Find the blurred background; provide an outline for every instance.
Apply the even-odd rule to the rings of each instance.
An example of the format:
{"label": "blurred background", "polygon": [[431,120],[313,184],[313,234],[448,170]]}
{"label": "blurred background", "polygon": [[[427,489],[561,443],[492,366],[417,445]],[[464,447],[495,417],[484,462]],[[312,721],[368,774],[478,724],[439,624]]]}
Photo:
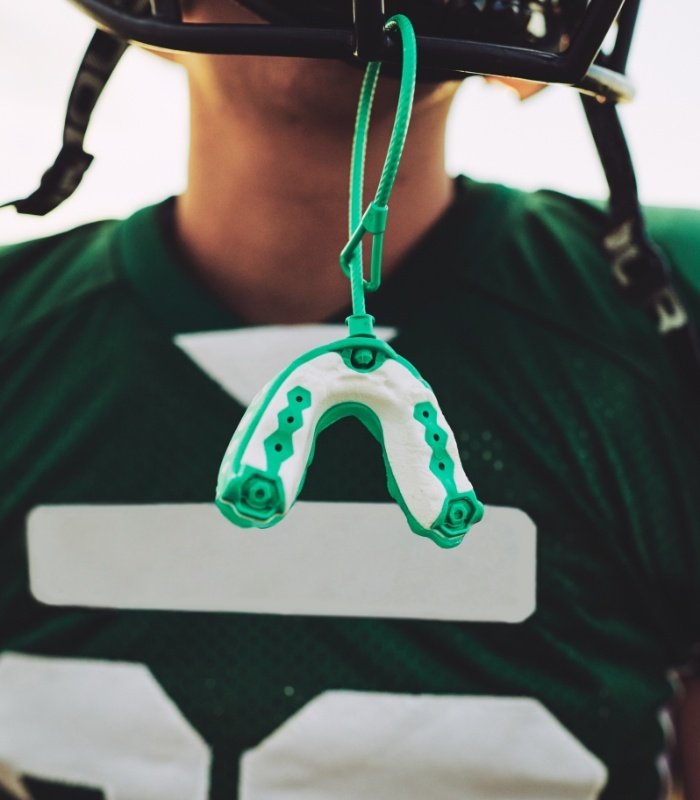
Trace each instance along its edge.
{"label": "blurred background", "polygon": [[[98,218],[124,216],[139,207],[183,190],[187,144],[187,105],[184,73],[177,67],[131,47],[98,104],[85,146],[97,158],[74,196],[46,218],[22,217],[10,209],[0,209],[0,243],[33,238]],[[644,0],[628,69],[638,88],[638,98],[622,112],[638,171],[642,199],[648,204],[700,207],[700,90],[697,83],[700,72],[700,2],[696,0]],[[476,78],[465,82],[452,113],[446,157],[449,172],[463,172],[478,179],[499,181],[527,188],[549,187],[586,197],[604,197],[607,191],[575,91],[553,87],[522,104],[512,92]],[[3,113],[0,129],[0,203],[30,194],[59,150],[67,96],[92,29],[90,22],[64,0],[0,1],[0,95]]]}

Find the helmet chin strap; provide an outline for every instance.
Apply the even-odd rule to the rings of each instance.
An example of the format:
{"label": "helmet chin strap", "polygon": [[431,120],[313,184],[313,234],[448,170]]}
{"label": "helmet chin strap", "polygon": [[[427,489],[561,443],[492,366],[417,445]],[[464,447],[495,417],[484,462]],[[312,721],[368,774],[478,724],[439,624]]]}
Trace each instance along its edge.
{"label": "helmet chin strap", "polygon": [[[700,339],[696,327],[690,320],[674,282],[668,262],[659,248],[649,239],[639,198],[635,170],[615,101],[582,94],[581,98],[585,113],[609,188],[609,218],[608,229],[601,243],[612,269],[613,278],[624,300],[648,312],[666,345],[671,361],[696,398],[700,398]],[[631,45],[640,0],[627,0],[618,18],[618,29],[615,45],[609,54],[600,53],[597,63],[618,73],[624,73]]]}
{"label": "helmet chin strap", "polygon": [[603,248],[611,264],[613,278],[623,297],[626,301],[647,311],[667,346],[671,358],[683,378],[700,397],[700,338],[686,311],[681,298],[674,284],[671,271],[664,255],[648,237],[639,198],[633,163],[615,103],[610,101],[602,102],[594,97],[581,95],[585,112],[610,190],[608,230],[602,241]]}
{"label": "helmet chin strap", "polygon": [[54,210],[75,191],[93,160],[93,156],[83,150],[86,132],[95,106],[109,78],[128,45],[99,29],[92,37],[79,68],[68,102],[64,128],[62,147],[52,165],[42,176],[39,187],[27,197],[5,203],[1,207],[14,206],[19,213],[42,216]]}
{"label": "helmet chin strap", "polygon": [[[93,156],[84,151],[84,140],[92,114],[106,84],[128,46],[126,42],[98,29],[89,43],[80,65],[68,101],[64,127],[62,147],[52,165],[42,176],[39,187],[25,198],[4,203],[0,207],[14,206],[19,213],[42,216],[52,211],[73,194],[93,160]],[[138,14],[146,12],[149,7],[149,0],[119,0],[116,4]]]}

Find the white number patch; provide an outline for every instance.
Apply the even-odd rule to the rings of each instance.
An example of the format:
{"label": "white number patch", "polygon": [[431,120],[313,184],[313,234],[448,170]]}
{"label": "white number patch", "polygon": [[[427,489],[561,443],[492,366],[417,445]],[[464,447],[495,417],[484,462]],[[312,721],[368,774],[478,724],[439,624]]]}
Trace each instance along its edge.
{"label": "white number patch", "polygon": [[[539,702],[525,698],[410,695],[333,691],[321,694],[243,757],[239,800],[466,800],[595,800],[606,781],[606,769]],[[5,654],[0,659],[0,759],[16,771],[47,780],[101,789],[108,800],[206,800],[209,789],[210,750],[143,665]]]}
{"label": "white number patch", "polygon": [[207,745],[188,723],[148,670],[143,665],[29,656],[11,653],[0,656],[0,758],[16,771],[47,780],[101,789],[108,800],[206,800],[208,794],[210,753]]}
{"label": "white number patch", "polygon": [[386,694],[330,690],[314,699],[257,747],[243,756],[240,800],[425,800],[593,800],[598,797],[608,775],[605,766],[579,743],[539,702],[526,698],[515,698]]}

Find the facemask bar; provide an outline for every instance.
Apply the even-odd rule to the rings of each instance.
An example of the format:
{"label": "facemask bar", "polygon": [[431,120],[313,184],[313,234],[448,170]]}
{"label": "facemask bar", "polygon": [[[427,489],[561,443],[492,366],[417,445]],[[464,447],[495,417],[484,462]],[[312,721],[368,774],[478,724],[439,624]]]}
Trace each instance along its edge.
{"label": "facemask bar", "polygon": [[[124,41],[133,41],[168,49],[207,52],[344,58],[357,61],[397,61],[400,55],[395,42],[383,31],[385,17],[383,0],[353,0],[354,28],[329,30],[265,25],[198,25],[181,23],[180,0],[123,0],[116,7],[101,0],[71,0],[105,29],[96,33],[85,54],[69,99],[64,130],[64,145],[55,162],[44,174],[37,190],[26,198],[10,202],[20,213],[44,215],[53,210],[76,190],[93,157],[84,152],[83,144],[92,111],[108,79],[125,49]],[[430,67],[431,77],[446,77],[471,73],[515,76],[548,82],[578,82],[579,89],[617,100],[630,99],[634,93],[623,73],[611,70],[607,64],[591,64],[623,0],[592,0],[573,43],[563,55],[508,46],[417,36],[419,58]],[[630,29],[634,27],[638,0],[627,0],[635,7],[630,17]],[[150,8],[150,16],[143,15]]]}
{"label": "facemask bar", "polygon": [[[100,0],[70,0],[102,28],[124,40],[162,49],[223,54],[247,54],[345,59],[357,59],[357,52],[365,47],[361,41],[367,33],[377,41],[379,29],[335,28],[324,29],[290,26],[223,24],[185,24],[165,21],[161,18],[137,18]],[[419,35],[417,39],[419,59],[425,69],[455,76],[471,73],[510,76],[550,83],[580,85],[625,0],[592,0],[570,46],[561,54],[491,43]],[[400,48],[389,36],[381,34],[381,47],[374,55],[376,60],[399,64]],[[374,6],[383,11],[383,0],[363,0],[363,5]]]}

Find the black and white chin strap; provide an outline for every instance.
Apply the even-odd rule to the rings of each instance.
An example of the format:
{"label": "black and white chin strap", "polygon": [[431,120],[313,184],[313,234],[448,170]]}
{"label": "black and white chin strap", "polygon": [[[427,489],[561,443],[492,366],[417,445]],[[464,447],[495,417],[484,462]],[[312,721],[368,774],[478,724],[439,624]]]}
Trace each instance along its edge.
{"label": "black and white chin strap", "polygon": [[644,309],[649,313],[668,348],[671,357],[685,379],[700,398],[700,338],[695,326],[690,320],[682,301],[674,285],[672,273],[664,255],[648,237],[638,196],[637,184],[632,161],[615,102],[601,102],[594,97],[581,95],[585,112],[610,190],[609,228],[601,243],[611,263],[613,277],[624,299],[634,305]]}
{"label": "black and white chin strap", "polygon": [[62,147],[52,166],[43,174],[38,188],[26,198],[7,202],[0,207],[14,206],[19,213],[42,216],[55,209],[74,192],[94,158],[83,150],[84,140],[93,110],[109,78],[128,45],[124,42],[98,29],[92,37],[79,68],[68,102],[64,128]]}
{"label": "black and white chin strap", "polygon": [[[19,213],[42,216],[54,210],[76,190],[93,159],[84,149],[84,140],[93,111],[108,81],[122,56],[128,47],[127,43],[101,30],[97,30],[90,41],[78,70],[74,84],[69,97],[64,125],[63,144],[53,164],[42,176],[39,186],[29,197],[4,203],[0,207],[14,206]],[[172,21],[180,18],[180,0],[113,0],[113,5],[139,15],[151,14],[155,17]]]}
{"label": "black and white chin strap", "polygon": [[68,102],[64,128],[62,147],[54,163],[42,176],[39,187],[27,197],[5,203],[0,207],[14,206],[19,213],[42,216],[53,210],[72,194],[80,183],[94,157],[83,150],[87,128],[94,108],[109,78],[128,45],[99,29],[92,37],[79,68]]}

